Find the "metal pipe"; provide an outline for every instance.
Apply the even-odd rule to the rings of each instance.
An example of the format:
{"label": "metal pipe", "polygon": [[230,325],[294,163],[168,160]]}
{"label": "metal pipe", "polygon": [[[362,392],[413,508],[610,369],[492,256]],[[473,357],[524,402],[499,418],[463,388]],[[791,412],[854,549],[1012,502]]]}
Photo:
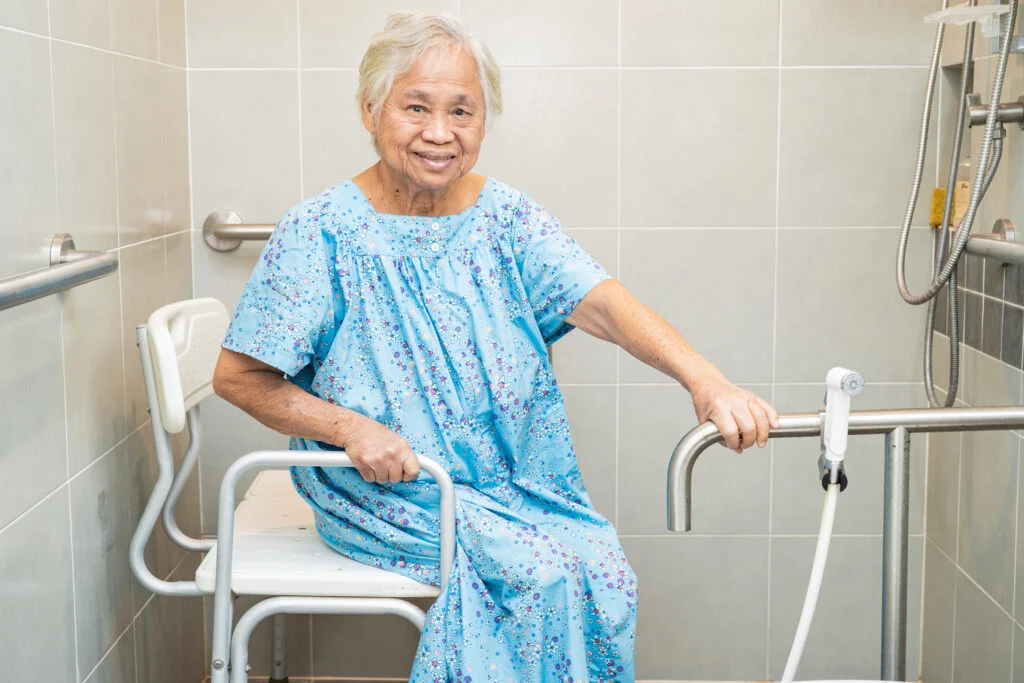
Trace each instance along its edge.
{"label": "metal pipe", "polygon": [[1015,243],[1009,240],[1004,236],[996,233],[972,235],[967,241],[966,252],[982,257],[996,260],[1006,264],[1024,265],[1024,244]]}
{"label": "metal pipe", "polygon": [[[909,432],[978,431],[1024,428],[1024,407],[994,407],[990,408],[941,408],[859,411],[850,412],[849,434],[885,434],[901,426]],[[691,531],[692,472],[697,459],[710,446],[724,440],[714,423],[706,422],[688,432],[674,449],[669,465],[667,493],[668,503],[668,528],[672,531]],[[820,437],[823,420],[821,413],[799,413],[779,416],[779,428],[770,430],[768,438]]]}
{"label": "metal pipe", "polygon": [[51,255],[49,268],[7,278],[0,280],[0,311],[48,296],[101,278],[116,270],[118,266],[118,257],[116,252],[82,251],[74,250],[74,243],[69,235],[59,234],[54,236],[50,251]]}
{"label": "metal pipe", "polygon": [[232,211],[223,210],[214,212],[208,215],[203,224],[203,240],[213,250],[223,252],[233,251],[239,247],[243,241],[263,241],[269,239],[276,225],[271,224],[245,224],[239,215]]}
{"label": "metal pipe", "polygon": [[174,477],[167,499],[162,511],[162,519],[163,525],[169,537],[175,544],[184,549],[193,552],[208,552],[214,545],[214,539],[192,538],[180,529],[175,518],[175,508],[182,492],[198,458],[201,435],[200,423],[198,413],[199,407],[195,406],[187,412],[187,421],[189,429],[190,440],[180,466]]}
{"label": "metal pipe", "polygon": [[[1016,101],[999,104],[996,111],[997,118],[999,123],[1016,123],[1024,128],[1024,95]],[[989,107],[981,104],[980,95],[971,95],[969,110],[969,127],[975,127],[986,123]]]}
{"label": "metal pipe", "polygon": [[[271,672],[268,683],[288,683],[286,660],[286,621],[284,613],[273,614],[273,631]],[[245,670],[247,668],[248,650],[247,644],[249,636],[245,636],[243,661],[237,665],[239,669]]]}
{"label": "metal pipe", "polygon": [[304,597],[274,597],[262,601],[251,608],[240,618],[231,641],[231,683],[243,683],[247,682],[248,656],[248,643],[255,628],[270,615],[276,616],[287,613],[294,614],[326,614],[397,615],[409,621],[422,632],[426,621],[426,614],[415,605],[396,598],[363,598],[341,597],[332,598]]}
{"label": "metal pipe", "polygon": [[886,681],[904,681],[906,670],[906,637],[908,568],[910,434],[906,427],[898,427],[885,435],[886,452],[885,461],[882,612],[881,649],[881,680]]}
{"label": "metal pipe", "polygon": [[[218,542],[216,550],[216,568],[213,635],[211,649],[211,683],[228,683],[227,665],[230,648],[231,565],[232,561],[235,501],[237,484],[242,475],[249,470],[299,465],[326,467],[353,467],[352,462],[343,451],[258,451],[242,456],[229,466],[221,481],[218,503]],[[434,460],[420,455],[420,467],[435,479],[440,491],[440,584],[442,591],[447,587],[455,555],[455,506],[454,485],[446,470]]]}

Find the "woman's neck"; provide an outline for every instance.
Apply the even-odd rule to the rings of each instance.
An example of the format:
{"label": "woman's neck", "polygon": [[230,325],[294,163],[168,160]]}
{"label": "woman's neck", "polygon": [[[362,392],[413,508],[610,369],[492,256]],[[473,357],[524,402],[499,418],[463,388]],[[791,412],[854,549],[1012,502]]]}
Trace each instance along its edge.
{"label": "woman's neck", "polygon": [[[432,190],[413,186],[405,179],[396,174],[381,161],[352,179],[368,198],[377,212],[404,215],[435,216],[459,213],[474,203],[482,185],[474,174],[469,174],[438,190]],[[477,188],[475,194],[469,186]]]}

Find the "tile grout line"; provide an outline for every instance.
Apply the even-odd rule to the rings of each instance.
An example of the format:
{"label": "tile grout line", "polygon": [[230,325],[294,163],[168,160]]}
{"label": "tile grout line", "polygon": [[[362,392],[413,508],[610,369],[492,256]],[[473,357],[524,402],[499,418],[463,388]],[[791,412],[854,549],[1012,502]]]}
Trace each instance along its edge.
{"label": "tile grout line", "polygon": [[[155,65],[169,67],[180,71],[182,68],[175,65],[165,64],[155,60],[109,49],[94,46],[84,43],[44,35],[33,32],[2,25],[0,25],[0,31],[4,31],[43,39],[53,42],[77,47],[135,60],[149,63]],[[48,29],[52,32],[52,28]]]}
{"label": "tile grout line", "polygon": [[114,641],[112,645],[107,649],[99,659],[99,660],[89,673],[82,678],[83,681],[87,681],[99,668],[111,653],[123,639],[127,632],[133,628],[135,615]]}
{"label": "tile grout line", "polygon": [[[782,118],[782,53],[783,49],[782,20],[785,0],[778,0],[776,73],[777,80],[776,125],[776,160],[775,205],[773,270],[772,337],[771,395],[773,406],[776,398],[777,373],[778,292],[780,201],[780,186]],[[767,578],[766,582],[767,590],[765,608],[766,615],[765,642],[765,678],[771,678],[771,656],[772,568],[774,497],[774,442],[769,457],[768,498]]]}
{"label": "tile grout line", "polygon": [[[622,228],[622,88],[622,0],[617,1],[617,67],[616,74],[617,80],[616,115],[617,119],[616,136],[616,279],[622,280],[622,247],[621,242]],[[620,469],[621,451],[621,435],[620,431],[621,411],[621,348],[615,347],[616,368],[615,395],[615,461],[614,484],[614,524],[619,524]]]}
{"label": "tile grout line", "polygon": [[305,198],[304,185],[304,173],[303,150],[304,145],[303,132],[302,83],[301,44],[301,20],[300,1],[295,0],[296,26],[296,46],[297,82],[298,148],[299,202]]}

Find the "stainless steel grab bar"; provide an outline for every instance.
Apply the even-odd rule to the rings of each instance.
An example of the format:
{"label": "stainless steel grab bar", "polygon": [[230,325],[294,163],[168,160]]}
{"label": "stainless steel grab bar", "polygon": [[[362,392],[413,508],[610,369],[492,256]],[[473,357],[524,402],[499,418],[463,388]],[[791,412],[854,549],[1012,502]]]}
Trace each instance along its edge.
{"label": "stainless steel grab bar", "polygon": [[90,251],[76,250],[74,242],[69,234],[56,234],[51,243],[49,268],[7,278],[0,280],[0,310],[4,310],[48,296],[86,283],[101,278],[116,270],[118,266],[117,252]]}
{"label": "stainless steel grab bar", "polygon": [[[1011,429],[1024,427],[1024,406],[1016,407],[918,409],[852,412],[848,428],[851,434],[885,434],[885,467],[882,554],[882,612],[881,681],[906,681],[906,662],[909,510],[910,436],[912,432],[967,431]],[[691,529],[691,499],[692,469],[699,455],[711,445],[723,440],[716,426],[709,422],[692,429],[677,445],[669,465],[668,492],[668,527],[673,531]],[[824,421],[824,411],[780,416],[778,429],[770,430],[769,438],[811,437],[820,435]],[[681,497],[679,480],[683,479]]]}
{"label": "stainless steel grab bar", "polygon": [[236,212],[224,210],[214,212],[208,215],[203,224],[203,240],[211,249],[221,252],[228,252],[237,249],[243,241],[260,241],[269,239],[275,225],[271,224],[245,224]]}
{"label": "stainless steel grab bar", "polygon": [[[849,434],[888,434],[900,426],[909,432],[978,431],[1024,428],[1024,407],[906,409],[850,412]],[[710,446],[724,440],[714,423],[706,422],[687,433],[673,451],[669,466],[668,481],[668,528],[672,531],[691,531],[692,472],[698,458]],[[820,436],[824,413],[802,413],[779,416],[779,427],[769,431],[769,439]]]}
{"label": "stainless steel grab bar", "polygon": [[1013,223],[1008,219],[999,219],[995,223],[992,233],[969,236],[966,246],[966,252],[985,258],[997,260],[1005,264],[1024,265],[1024,243],[1020,242]]}

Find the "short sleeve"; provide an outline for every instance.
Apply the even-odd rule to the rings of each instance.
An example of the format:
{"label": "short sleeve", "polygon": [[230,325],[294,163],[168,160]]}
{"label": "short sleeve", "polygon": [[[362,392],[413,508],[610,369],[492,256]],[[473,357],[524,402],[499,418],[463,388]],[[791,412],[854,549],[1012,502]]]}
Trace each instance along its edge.
{"label": "short sleeve", "polygon": [[565,319],[593,287],[610,277],[603,267],[581,248],[575,240],[562,232],[559,222],[526,195],[514,217],[513,236],[513,250],[519,271],[537,323],[546,343],[550,344],[574,329]]}
{"label": "short sleeve", "polygon": [[253,357],[278,369],[288,376],[294,376],[311,362],[324,340],[336,330],[335,319],[342,318],[343,299],[334,284],[324,239],[320,230],[305,221],[293,210],[278,223],[246,285],[223,343],[224,348]]}

